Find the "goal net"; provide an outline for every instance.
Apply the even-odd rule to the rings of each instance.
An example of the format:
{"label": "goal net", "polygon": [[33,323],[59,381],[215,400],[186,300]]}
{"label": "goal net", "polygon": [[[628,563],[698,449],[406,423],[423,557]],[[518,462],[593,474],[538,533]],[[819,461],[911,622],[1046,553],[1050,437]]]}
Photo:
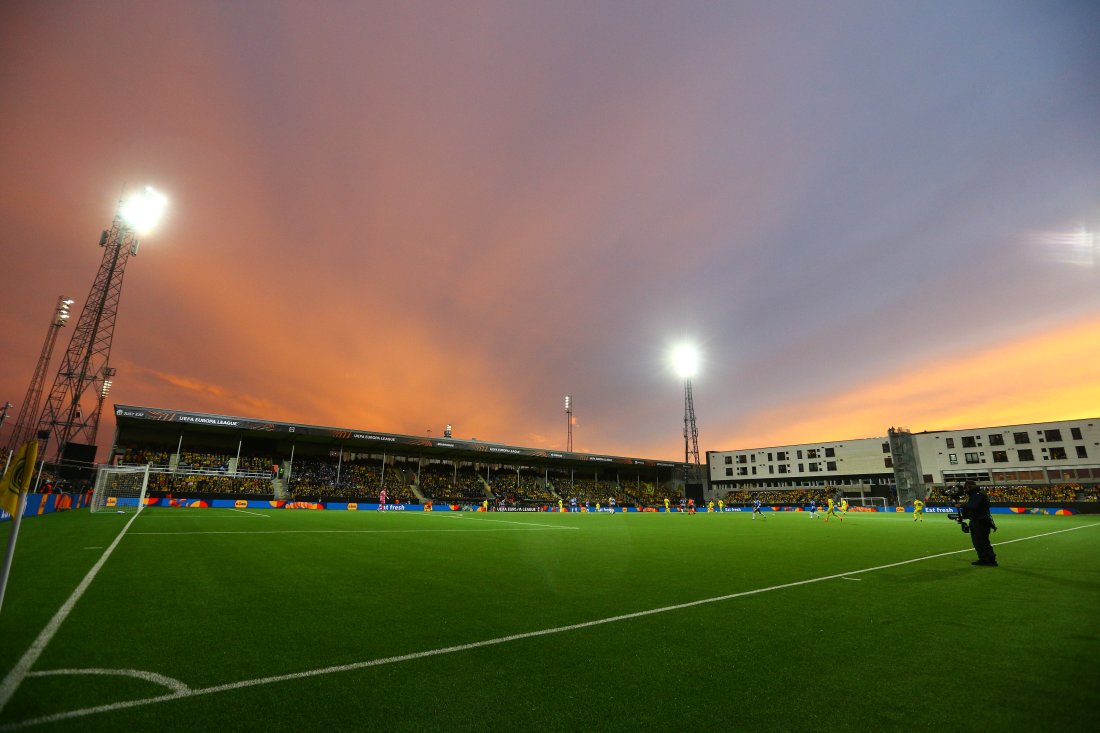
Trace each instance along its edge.
{"label": "goal net", "polygon": [[99,469],[90,505],[90,512],[132,513],[140,511],[143,505],[149,478],[149,465],[144,466],[114,467],[103,467]]}
{"label": "goal net", "polygon": [[848,501],[849,507],[877,507],[879,511],[886,511],[887,505],[885,497],[864,495],[865,496],[855,495],[856,496],[849,495],[842,497]]}

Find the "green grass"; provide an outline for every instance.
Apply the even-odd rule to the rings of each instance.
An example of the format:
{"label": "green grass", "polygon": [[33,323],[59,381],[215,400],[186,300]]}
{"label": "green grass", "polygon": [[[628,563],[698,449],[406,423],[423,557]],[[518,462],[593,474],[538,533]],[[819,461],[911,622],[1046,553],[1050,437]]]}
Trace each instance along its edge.
{"label": "green grass", "polygon": [[[34,725],[35,730],[215,729],[540,730],[1092,730],[1099,696],[1100,518],[1001,516],[994,542],[1021,540],[998,547],[1000,568],[975,568],[968,537],[943,516],[930,515],[922,525],[903,515],[850,514],[843,523],[812,520],[804,513],[769,514],[765,522],[746,515],[533,515],[322,512],[151,509],[138,517],[31,669],[140,669],[175,678],[193,690],[249,682],[244,686]],[[75,511],[25,520],[0,621],[0,664],[7,675],[131,517]],[[0,716],[6,726],[52,714],[164,695],[165,687],[127,676],[27,676]],[[378,665],[264,682],[270,678],[510,637],[522,638]],[[629,615],[633,617],[538,635],[532,634]],[[771,590],[677,608],[670,607],[764,589]]]}

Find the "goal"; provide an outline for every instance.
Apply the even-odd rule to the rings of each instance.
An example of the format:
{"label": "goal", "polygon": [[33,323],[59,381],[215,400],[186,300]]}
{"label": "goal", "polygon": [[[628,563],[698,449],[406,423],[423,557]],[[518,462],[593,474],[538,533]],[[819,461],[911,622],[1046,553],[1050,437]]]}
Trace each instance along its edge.
{"label": "goal", "polygon": [[98,472],[90,506],[90,512],[132,513],[139,512],[143,506],[149,479],[149,465],[144,466],[113,467],[101,467]]}
{"label": "goal", "polygon": [[862,496],[853,496],[849,495],[844,497],[848,502],[850,507],[854,506],[873,507],[883,512],[888,511],[885,497],[864,495]]}

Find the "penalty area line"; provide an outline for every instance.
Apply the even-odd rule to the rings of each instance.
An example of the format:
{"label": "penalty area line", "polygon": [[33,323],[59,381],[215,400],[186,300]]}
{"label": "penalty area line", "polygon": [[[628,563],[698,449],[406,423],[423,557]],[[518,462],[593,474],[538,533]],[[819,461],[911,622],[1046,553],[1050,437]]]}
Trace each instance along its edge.
{"label": "penalty area line", "polygon": [[[113,703],[43,716],[18,722],[0,725],[0,731],[18,730],[38,725],[176,700],[358,670],[456,653],[523,640],[564,633],[742,598],[774,591],[803,586],[907,565],[934,559],[970,552],[973,548],[964,548],[850,571],[760,588],[568,625],[526,632],[458,645],[347,664],[235,682],[203,688],[180,689],[172,693],[152,697]],[[996,544],[1006,544],[1045,537],[1091,527],[1100,526],[1099,522],[1009,540]]]}

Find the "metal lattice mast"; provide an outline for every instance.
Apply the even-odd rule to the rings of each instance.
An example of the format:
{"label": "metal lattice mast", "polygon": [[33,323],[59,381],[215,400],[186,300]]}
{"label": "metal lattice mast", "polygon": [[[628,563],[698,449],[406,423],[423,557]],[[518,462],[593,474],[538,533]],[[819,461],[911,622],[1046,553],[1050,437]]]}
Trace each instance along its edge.
{"label": "metal lattice mast", "polygon": [[566,450],[570,452],[573,450],[573,429],[572,406],[572,395],[566,395],[564,399],[566,417],[567,419],[567,431]]}
{"label": "metal lattice mast", "polygon": [[692,393],[692,382],[690,378],[685,378],[685,403],[684,426],[685,452],[685,463],[699,465],[698,431],[696,424]]}
{"label": "metal lattice mast", "polygon": [[107,371],[125,270],[129,258],[137,253],[138,243],[133,229],[123,216],[123,206],[121,202],[110,229],[103,232],[99,243],[104,249],[102,261],[50,392],[47,403],[38,422],[38,431],[48,431],[59,460],[69,442],[95,443],[99,424],[98,396],[108,375]]}
{"label": "metal lattice mast", "polygon": [[69,308],[75,302],[60,295],[51,320],[38,362],[9,439],[8,450],[15,450],[33,437],[47,371],[60,329],[70,317]]}

